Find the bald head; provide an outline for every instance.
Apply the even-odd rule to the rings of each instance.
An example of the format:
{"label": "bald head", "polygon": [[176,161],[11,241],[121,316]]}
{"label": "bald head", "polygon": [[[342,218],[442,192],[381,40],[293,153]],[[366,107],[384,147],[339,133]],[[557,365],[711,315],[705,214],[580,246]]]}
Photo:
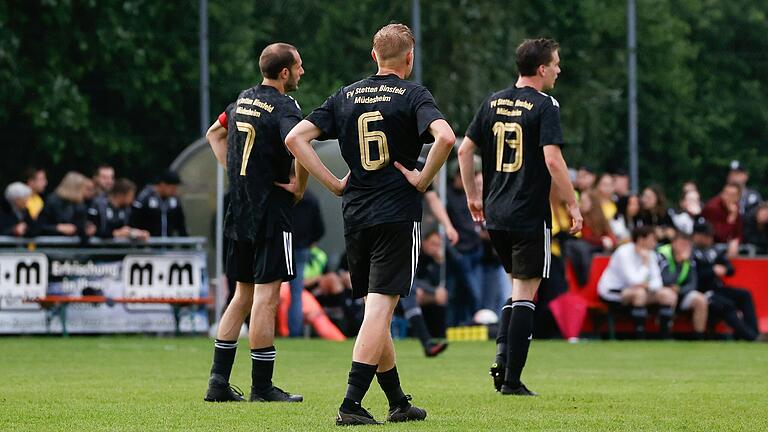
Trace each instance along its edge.
{"label": "bald head", "polygon": [[408,53],[414,48],[415,40],[412,32],[409,27],[403,24],[393,23],[383,27],[373,36],[373,51],[375,52],[377,60],[380,64],[403,61]]}
{"label": "bald head", "polygon": [[262,74],[265,78],[272,79],[277,79],[280,73],[286,68],[290,70],[293,65],[297,62],[297,49],[292,45],[285,43],[274,43],[264,48],[259,59],[259,67]]}

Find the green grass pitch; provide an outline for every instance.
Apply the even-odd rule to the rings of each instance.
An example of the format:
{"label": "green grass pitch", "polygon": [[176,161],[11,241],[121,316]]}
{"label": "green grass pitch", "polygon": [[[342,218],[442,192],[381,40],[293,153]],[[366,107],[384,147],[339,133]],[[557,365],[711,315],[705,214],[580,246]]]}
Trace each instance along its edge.
{"label": "green grass pitch", "polygon": [[[494,348],[491,342],[454,342],[442,357],[425,359],[416,341],[398,341],[398,365],[405,392],[414,395],[414,402],[429,411],[426,422],[353,429],[440,431],[533,430],[588,431],[607,430],[768,431],[768,344],[659,342],[589,342],[571,345],[560,341],[534,341],[523,378],[527,385],[542,395],[536,398],[510,398],[493,392],[487,372]],[[102,337],[43,338],[9,337],[0,339],[0,431],[66,430],[71,431],[157,431],[161,430],[240,431],[336,430],[334,416],[345,389],[352,343],[334,343],[315,340],[278,340],[275,383],[287,390],[304,394],[304,404],[215,404],[202,402],[212,355],[212,341],[202,338]],[[250,363],[246,340],[241,340],[232,382],[247,391],[250,383]],[[386,401],[375,380],[363,404],[381,421],[386,415]]]}

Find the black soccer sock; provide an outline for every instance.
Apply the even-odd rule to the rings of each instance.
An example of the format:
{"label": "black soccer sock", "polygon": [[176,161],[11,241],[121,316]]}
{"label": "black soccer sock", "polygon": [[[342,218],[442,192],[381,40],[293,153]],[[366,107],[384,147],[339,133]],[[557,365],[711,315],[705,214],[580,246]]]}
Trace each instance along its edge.
{"label": "black soccer sock", "polygon": [[384,392],[388,400],[390,408],[401,405],[405,395],[401,388],[399,377],[396,366],[395,366],[387,372],[375,373],[380,386]]}
{"label": "black soccer sock", "polygon": [[425,349],[430,345],[431,341],[431,336],[425,322],[423,316],[420,311],[407,318],[409,322],[411,328],[415,334],[418,338]]}
{"label": "black soccer sock", "polygon": [[510,297],[505,303],[502,309],[496,341],[497,345],[497,349],[495,363],[502,366],[506,364],[507,340],[507,336],[512,309],[512,305],[513,301]]}
{"label": "black soccer sock", "polygon": [[231,341],[227,341],[215,339],[214,344],[214,354],[213,363],[211,371],[211,375],[221,375],[228,383],[236,354],[237,344],[237,340]]}
{"label": "black soccer sock", "polygon": [[647,314],[647,309],[644,307],[632,307],[631,311],[631,315],[635,328],[635,333],[638,338],[643,338],[645,333],[645,325]]}
{"label": "black soccer sock", "polygon": [[341,407],[348,410],[353,410],[359,406],[368,390],[373,379],[376,373],[377,365],[371,365],[353,361],[348,378],[348,385],[345,397]]}
{"label": "black soccer sock", "polygon": [[673,313],[673,309],[668,306],[662,306],[659,310],[659,315],[660,335],[661,339],[667,339],[671,337],[671,332]]}
{"label": "black soccer sock", "polygon": [[513,388],[518,388],[521,384],[520,379],[522,371],[525,365],[532,337],[535,304],[531,301],[519,300],[512,303],[512,311],[511,311],[507,342],[508,346],[507,360],[504,384]]}
{"label": "black soccer sock", "polygon": [[251,349],[252,367],[252,389],[257,392],[264,392],[268,390],[272,387],[272,379],[275,359],[276,357],[276,350],[274,346],[267,347],[255,349]]}

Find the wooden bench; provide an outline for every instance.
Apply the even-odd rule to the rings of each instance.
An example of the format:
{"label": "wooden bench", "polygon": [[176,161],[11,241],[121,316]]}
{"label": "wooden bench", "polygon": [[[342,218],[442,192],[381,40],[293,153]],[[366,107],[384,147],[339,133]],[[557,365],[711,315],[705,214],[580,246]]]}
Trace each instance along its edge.
{"label": "wooden bench", "polygon": [[[46,310],[46,330],[50,334],[50,325],[53,319],[58,316],[62,325],[62,336],[68,336],[67,323],[67,309],[70,304],[107,304],[111,306],[115,304],[167,304],[171,306],[173,314],[175,326],[175,334],[180,336],[180,320],[184,312],[188,308],[202,306],[212,304],[212,298],[208,297],[202,298],[126,298],[118,297],[114,298],[96,295],[91,295],[76,297],[56,295],[50,295],[44,297],[34,298],[25,300],[25,302],[32,303],[38,303],[42,308]],[[193,326],[194,332],[194,320],[192,320]]]}

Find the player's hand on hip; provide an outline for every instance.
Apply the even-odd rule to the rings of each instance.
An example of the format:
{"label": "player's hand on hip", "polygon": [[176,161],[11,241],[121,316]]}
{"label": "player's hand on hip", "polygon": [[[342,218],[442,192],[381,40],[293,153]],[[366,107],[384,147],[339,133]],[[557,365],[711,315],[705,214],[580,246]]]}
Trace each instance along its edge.
{"label": "player's hand on hip", "polygon": [[420,192],[423,193],[427,189],[421,190],[418,186],[421,179],[421,173],[418,169],[409,170],[399,163],[400,162],[395,161],[394,165],[396,169],[397,169],[405,176],[406,180]]}
{"label": "player's hand on hip", "polygon": [[290,179],[289,183],[284,183],[274,182],[274,185],[283,189],[291,193],[294,197],[294,201],[296,202],[300,201],[303,197],[303,191],[300,191],[298,185],[296,177],[292,176]]}
{"label": "player's hand on hip", "polygon": [[478,199],[473,200],[468,200],[467,202],[472,218],[475,223],[481,223],[485,221],[484,213],[483,204],[482,200]]}
{"label": "player's hand on hip", "polygon": [[578,233],[582,230],[583,222],[583,218],[577,203],[572,205],[568,205],[568,211],[570,216],[572,220],[571,225],[569,232],[572,236]]}
{"label": "player's hand on hip", "polygon": [[347,184],[351,173],[351,171],[349,171],[342,179],[338,180],[338,184],[337,188],[331,191],[333,193],[337,196],[342,196],[342,195]]}

